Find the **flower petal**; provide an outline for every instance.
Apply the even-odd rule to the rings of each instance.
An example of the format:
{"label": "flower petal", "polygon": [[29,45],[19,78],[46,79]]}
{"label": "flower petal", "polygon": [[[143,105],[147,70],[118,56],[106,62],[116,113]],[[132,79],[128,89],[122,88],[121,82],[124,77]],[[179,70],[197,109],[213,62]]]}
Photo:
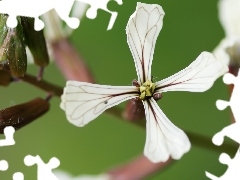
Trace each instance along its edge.
{"label": "flower petal", "polygon": [[210,53],[206,52],[202,52],[197,58],[194,62],[191,63],[188,67],[173,75],[156,83],[156,87],[155,92],[160,92],[158,93],[169,91],[183,91],[198,92],[202,92],[208,90],[213,84],[216,79],[228,71],[228,67],[222,61],[216,60],[216,58]]}
{"label": "flower petal", "polygon": [[65,88],[64,87],[64,92],[61,98],[62,102],[61,102],[60,106],[66,113],[67,118],[69,122],[77,126],[81,127],[85,125],[97,117],[107,109],[112,107],[122,102],[135,97],[139,96],[137,87],[131,86],[110,86],[94,84],[82,82],[72,81],[68,81]]}
{"label": "flower petal", "polygon": [[162,27],[163,23],[164,12],[161,6],[154,4],[150,4],[152,5],[141,3],[137,3],[136,11],[132,14],[129,20],[126,28],[127,40],[130,49],[133,56],[138,77],[138,81],[142,84],[147,80],[151,80],[151,67],[153,56],[156,40],[159,33]]}
{"label": "flower petal", "polygon": [[184,132],[173,124],[171,122],[165,115],[159,107],[155,100],[152,97],[151,99],[144,101],[145,112],[146,114],[147,125],[146,129],[147,133],[146,141],[144,150],[144,154],[150,160],[155,163],[160,162],[164,162],[168,160],[170,155],[174,159],[180,159],[183,155],[185,153],[189,151],[191,146],[190,142],[188,138]]}
{"label": "flower petal", "polygon": [[225,31],[227,37],[228,36],[240,36],[240,11],[239,9],[240,5],[240,1],[238,0],[220,0],[218,5],[219,13],[219,18],[222,25]]}

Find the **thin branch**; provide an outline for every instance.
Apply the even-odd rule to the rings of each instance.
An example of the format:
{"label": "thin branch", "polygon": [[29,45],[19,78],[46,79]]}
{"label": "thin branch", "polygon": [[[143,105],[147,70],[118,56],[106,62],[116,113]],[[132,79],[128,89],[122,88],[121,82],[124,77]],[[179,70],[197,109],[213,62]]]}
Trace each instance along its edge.
{"label": "thin branch", "polygon": [[22,79],[21,80],[33,85],[49,93],[51,93],[59,97],[63,94],[63,88],[59,86],[55,85],[52,84],[46,81],[42,80],[38,81],[38,79],[34,76],[27,74],[25,74],[25,76],[18,79]]}
{"label": "thin branch", "polygon": [[176,161],[173,161],[170,157],[166,162],[154,163],[153,163],[143,155],[140,155],[140,156],[133,160],[125,164],[119,166],[108,171],[108,173],[111,177],[112,179],[117,180],[132,180],[143,179],[155,173],[160,170],[162,171],[169,167],[170,164],[174,164],[172,163]]}

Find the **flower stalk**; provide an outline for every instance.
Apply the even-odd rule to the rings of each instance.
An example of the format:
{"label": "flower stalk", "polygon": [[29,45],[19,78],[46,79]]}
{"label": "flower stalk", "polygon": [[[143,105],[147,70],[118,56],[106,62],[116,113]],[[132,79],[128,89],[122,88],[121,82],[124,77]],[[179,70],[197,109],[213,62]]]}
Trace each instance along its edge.
{"label": "flower stalk", "polygon": [[58,67],[64,76],[66,80],[75,80],[79,81],[86,82],[94,83],[95,81],[94,77],[93,77],[91,72],[84,61],[71,44],[68,40],[69,39],[63,38],[65,39],[59,39],[56,41],[51,43],[52,51],[55,62]]}

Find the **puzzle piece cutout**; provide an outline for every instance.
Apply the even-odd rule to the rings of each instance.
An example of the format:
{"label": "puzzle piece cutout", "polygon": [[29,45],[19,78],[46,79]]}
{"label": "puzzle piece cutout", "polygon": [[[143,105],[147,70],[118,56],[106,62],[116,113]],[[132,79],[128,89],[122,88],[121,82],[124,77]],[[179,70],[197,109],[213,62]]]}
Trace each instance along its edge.
{"label": "puzzle piece cutout", "polygon": [[[89,19],[95,19],[97,15],[97,10],[100,9],[101,9],[111,14],[111,16],[108,26],[107,30],[113,29],[112,28],[114,23],[117,17],[118,12],[115,12],[108,10],[107,5],[110,0],[78,0],[84,3],[89,4],[91,7],[87,10],[86,15]],[[115,1],[120,5],[122,5],[122,0],[113,0]]]}
{"label": "puzzle piece cutout", "polygon": [[21,172],[17,172],[13,174],[13,180],[24,180],[24,176]]}
{"label": "puzzle piece cutout", "polygon": [[14,132],[15,134],[15,130],[12,126],[8,126],[4,128],[4,131],[5,139],[1,139],[0,142],[0,146],[8,146],[13,145],[15,144],[15,140],[13,138]]}
{"label": "puzzle piece cutout", "polygon": [[35,1],[29,0],[3,0],[1,1],[0,2],[0,13],[6,14],[10,15],[9,16],[7,20],[7,26],[11,28],[13,28],[17,26],[17,16],[23,16],[35,18],[35,21],[34,26],[35,30],[39,30],[43,29],[44,25],[43,21],[39,19],[39,16],[54,8],[62,20],[64,20],[67,24],[69,26],[74,29],[76,29],[79,25],[79,21],[77,18],[73,18],[69,17],[69,14],[71,10],[74,0],[62,0],[60,4],[59,1],[55,0],[33,0]]}
{"label": "puzzle piece cutout", "polygon": [[31,166],[35,164],[37,164],[38,168],[37,173],[37,179],[40,180],[58,180],[58,178],[53,174],[52,169],[57,168],[60,164],[60,160],[55,157],[51,158],[47,164],[44,163],[40,157],[41,156],[34,156],[28,155],[24,158],[24,162],[26,166]]}
{"label": "puzzle piece cutout", "polygon": [[[58,0],[4,0],[0,0],[0,14],[8,14],[9,16],[6,22],[8,27],[12,28],[16,27],[18,23],[17,20],[17,16],[31,17],[35,19],[34,25],[34,29],[38,31],[44,29],[44,22],[38,17],[40,16],[53,9],[54,9],[62,20],[66,22],[67,25],[73,29],[76,29],[79,25],[81,21],[77,18],[73,17],[69,17],[70,12],[75,1],[75,0],[63,0],[59,2]],[[111,29],[115,21],[117,16],[117,12],[114,12],[107,9],[107,5],[110,0],[76,0],[88,4],[91,6],[86,13],[87,17],[92,19],[96,18],[98,9],[101,9],[111,14],[110,23],[109,21],[108,30]],[[122,0],[114,0],[120,5],[122,4]]]}
{"label": "puzzle piece cutout", "polygon": [[212,180],[239,180],[240,178],[240,173],[239,169],[240,165],[240,148],[239,148],[234,158],[232,160],[229,155],[225,153],[222,153],[219,158],[220,163],[228,165],[228,168],[226,172],[221,177],[217,177],[206,171],[205,173],[207,177],[211,179]]}
{"label": "puzzle piece cutout", "polygon": [[[224,138],[226,136],[239,143],[240,145],[240,138],[239,134],[240,128],[240,113],[239,109],[240,99],[240,69],[237,77],[229,73],[226,73],[223,78],[224,83],[227,84],[234,84],[234,87],[229,102],[222,100],[217,100],[216,105],[219,110],[224,110],[228,105],[231,108],[233,115],[235,119],[235,123],[231,124],[224,128],[213,136],[212,141],[215,145],[219,146],[223,144]],[[207,177],[211,179],[212,180],[239,180],[240,178],[240,173],[239,169],[240,165],[240,146],[233,160],[231,159],[229,155],[225,153],[222,153],[219,158],[220,163],[228,165],[228,169],[227,170],[221,177],[217,177],[206,171],[205,173]]]}
{"label": "puzzle piece cutout", "polygon": [[8,168],[8,162],[5,160],[1,160],[0,163],[0,171],[6,171]]}
{"label": "puzzle piece cutout", "polygon": [[239,134],[240,128],[240,113],[239,109],[240,99],[240,74],[239,72],[237,77],[229,73],[226,73],[223,78],[224,83],[229,84],[234,84],[234,86],[231,97],[229,102],[222,100],[218,100],[216,103],[216,105],[219,110],[223,110],[228,106],[230,106],[234,117],[236,122],[222,129],[221,131],[214,135],[213,139],[212,140],[214,144],[219,146],[222,145],[222,144],[224,140],[224,136],[226,136],[239,143],[240,145],[240,138]]}
{"label": "puzzle piece cutout", "polygon": [[223,110],[228,106],[230,106],[232,110],[233,114],[235,118],[235,120],[240,122],[240,113],[239,109],[238,104],[240,101],[240,93],[239,95],[240,89],[240,75],[239,70],[238,75],[236,78],[233,74],[229,73],[227,73],[223,76],[223,80],[225,84],[233,84],[234,86],[231,97],[229,102],[222,100],[218,100],[216,103],[217,107],[219,110]]}

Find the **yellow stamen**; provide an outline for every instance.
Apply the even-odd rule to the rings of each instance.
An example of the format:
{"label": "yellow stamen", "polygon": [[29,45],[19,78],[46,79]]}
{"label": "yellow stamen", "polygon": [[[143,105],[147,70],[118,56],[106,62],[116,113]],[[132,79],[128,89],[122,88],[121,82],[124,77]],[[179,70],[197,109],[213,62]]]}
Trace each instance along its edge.
{"label": "yellow stamen", "polygon": [[154,92],[155,86],[156,85],[149,80],[146,81],[146,82],[141,85],[139,89],[141,94],[140,93],[140,98],[141,100],[145,100],[147,96],[148,97],[151,97]]}

